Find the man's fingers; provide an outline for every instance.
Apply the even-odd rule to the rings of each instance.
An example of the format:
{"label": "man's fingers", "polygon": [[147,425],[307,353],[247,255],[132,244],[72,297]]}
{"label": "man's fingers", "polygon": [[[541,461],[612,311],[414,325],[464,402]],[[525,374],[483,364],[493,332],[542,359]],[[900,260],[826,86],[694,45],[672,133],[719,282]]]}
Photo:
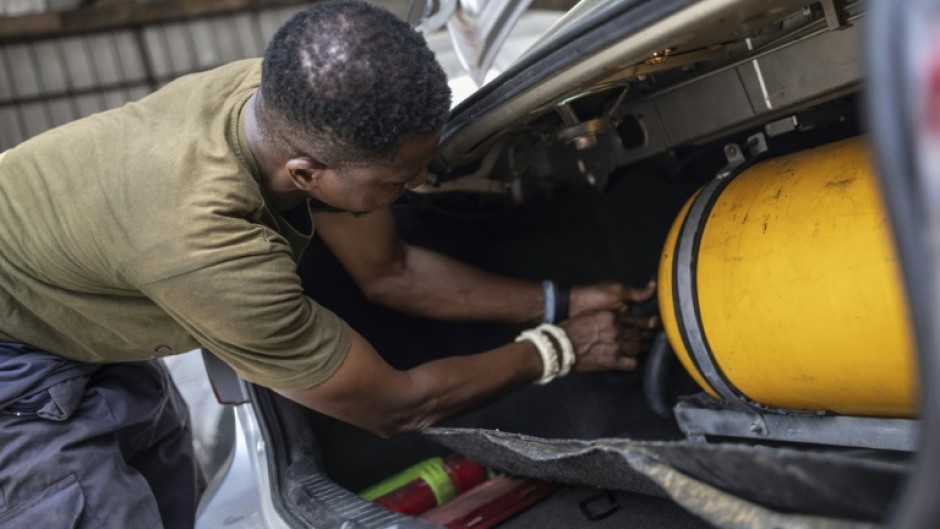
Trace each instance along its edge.
{"label": "man's fingers", "polygon": [[642,353],[648,350],[650,341],[648,337],[644,336],[644,337],[628,340],[624,340],[620,345],[620,349],[623,354],[629,356],[638,356]]}
{"label": "man's fingers", "polygon": [[639,355],[640,349],[639,345],[634,342],[622,344],[621,350],[622,354],[627,357],[635,357]]}
{"label": "man's fingers", "polygon": [[628,327],[621,332],[620,341],[620,345],[622,353],[629,356],[636,356],[649,349],[649,346],[655,331],[649,328],[642,328]]}
{"label": "man's fingers", "polygon": [[650,299],[655,292],[656,288],[656,284],[655,281],[650,281],[646,286],[638,289],[637,288],[625,287],[622,292],[622,300],[628,302],[641,302]]}
{"label": "man's fingers", "polygon": [[629,371],[634,370],[637,366],[637,360],[632,357],[623,356],[617,359],[616,368],[625,371]]}
{"label": "man's fingers", "polygon": [[[637,368],[636,356],[647,349],[646,345],[658,321],[656,317],[646,316],[616,315],[608,310],[579,316],[562,323],[577,351],[578,358],[575,369],[581,372],[604,370],[617,370],[628,371]],[[625,317],[629,325],[622,324]]]}
{"label": "man's fingers", "polygon": [[658,316],[644,316],[625,313],[618,315],[618,322],[621,327],[625,328],[648,329],[653,329],[657,327],[659,323],[659,319]]}
{"label": "man's fingers", "polygon": [[632,370],[637,366],[637,360],[633,356],[625,355],[622,348],[618,345],[599,345],[591,351],[599,359],[604,358],[601,362],[605,369]]}

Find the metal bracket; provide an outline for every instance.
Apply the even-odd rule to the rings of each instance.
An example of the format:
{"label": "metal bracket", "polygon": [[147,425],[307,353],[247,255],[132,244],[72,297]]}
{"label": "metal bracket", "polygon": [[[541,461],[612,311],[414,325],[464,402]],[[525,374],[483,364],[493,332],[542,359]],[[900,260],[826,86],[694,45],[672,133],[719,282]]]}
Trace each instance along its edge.
{"label": "metal bracket", "polygon": [[755,413],[755,410],[745,411],[716,400],[704,394],[683,398],[675,407],[675,415],[680,428],[689,439],[695,441],[706,440],[710,436],[836,446],[858,448],[868,448],[910,452],[917,451],[921,424],[919,420],[843,416],[820,413]]}
{"label": "metal bracket", "polygon": [[729,143],[724,146],[724,152],[728,164],[721,168],[716,175],[716,178],[722,179],[734,174],[736,168],[744,164],[746,160],[740,146],[735,143]]}
{"label": "metal bracket", "polygon": [[581,121],[569,104],[563,103],[556,106],[556,110],[566,127],[557,132],[557,138],[561,141],[567,143],[573,143],[578,151],[592,148],[597,145],[597,136],[607,130],[610,126],[609,120],[605,117],[598,118],[585,121]]}
{"label": "metal bracket", "polygon": [[[716,173],[716,178],[721,179],[726,178],[734,174],[739,167],[746,163],[747,159],[741,146],[736,143],[729,143],[724,146],[724,154],[728,163]],[[766,135],[762,131],[748,137],[746,144],[748,157],[753,158],[767,151],[768,147]]]}
{"label": "metal bracket", "polygon": [[747,143],[748,153],[751,158],[753,158],[765,152],[769,149],[766,136],[763,132],[758,132],[747,138]]}
{"label": "metal bracket", "polygon": [[846,18],[842,9],[842,1],[838,0],[821,0],[820,2],[827,25],[829,30],[836,30],[845,28],[850,25],[846,20]]}

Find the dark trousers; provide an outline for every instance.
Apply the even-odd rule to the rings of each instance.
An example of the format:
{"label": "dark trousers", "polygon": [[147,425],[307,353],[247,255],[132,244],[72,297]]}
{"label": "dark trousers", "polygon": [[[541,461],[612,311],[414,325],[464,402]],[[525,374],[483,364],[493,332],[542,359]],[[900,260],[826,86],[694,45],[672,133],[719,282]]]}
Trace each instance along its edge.
{"label": "dark trousers", "polygon": [[188,410],[161,360],[100,366],[61,381],[37,393],[33,393],[0,409],[0,529],[131,528],[192,528],[201,482],[193,452]]}

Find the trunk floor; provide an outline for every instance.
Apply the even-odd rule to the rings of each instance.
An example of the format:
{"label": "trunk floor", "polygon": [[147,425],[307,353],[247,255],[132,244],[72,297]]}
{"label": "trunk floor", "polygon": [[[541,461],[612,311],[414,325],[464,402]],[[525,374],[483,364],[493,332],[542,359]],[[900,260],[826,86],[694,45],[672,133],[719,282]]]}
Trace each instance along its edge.
{"label": "trunk floor", "polygon": [[[506,397],[479,411],[444,422],[441,426],[481,428],[514,432],[547,438],[590,439],[601,437],[622,437],[639,440],[662,440],[683,438],[672,420],[655,417],[644,405],[637,376],[593,374],[563,379],[543,387],[530,386]],[[450,453],[447,449],[419,435],[405,435],[384,439],[326,416],[308,412],[305,416],[308,425],[315,433],[320,450],[321,462],[330,478],[351,491],[359,491],[428,457]]]}
{"label": "trunk floor", "polygon": [[[707,529],[713,526],[689,513],[671,501],[640,494],[616,491],[607,492],[585,487],[566,487],[557,491],[536,505],[497,525],[501,529],[536,529],[553,527],[574,528],[608,529],[628,527],[632,529]],[[597,516],[606,512],[611,513],[604,517]],[[589,517],[584,508],[594,516]]]}

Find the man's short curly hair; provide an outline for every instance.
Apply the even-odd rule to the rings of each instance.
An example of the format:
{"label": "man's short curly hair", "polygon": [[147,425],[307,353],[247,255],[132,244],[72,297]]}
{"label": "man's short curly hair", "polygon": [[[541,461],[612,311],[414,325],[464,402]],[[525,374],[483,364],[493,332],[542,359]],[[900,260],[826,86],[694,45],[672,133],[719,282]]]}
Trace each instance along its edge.
{"label": "man's short curly hair", "polygon": [[315,4],[295,15],[278,30],[266,49],[263,60],[259,115],[269,141],[280,143],[272,146],[296,154],[315,155],[334,165],[371,163],[391,160],[406,137],[434,134],[441,129],[448,115],[451,97],[445,74],[421,35],[388,11],[363,2],[343,0]]}

